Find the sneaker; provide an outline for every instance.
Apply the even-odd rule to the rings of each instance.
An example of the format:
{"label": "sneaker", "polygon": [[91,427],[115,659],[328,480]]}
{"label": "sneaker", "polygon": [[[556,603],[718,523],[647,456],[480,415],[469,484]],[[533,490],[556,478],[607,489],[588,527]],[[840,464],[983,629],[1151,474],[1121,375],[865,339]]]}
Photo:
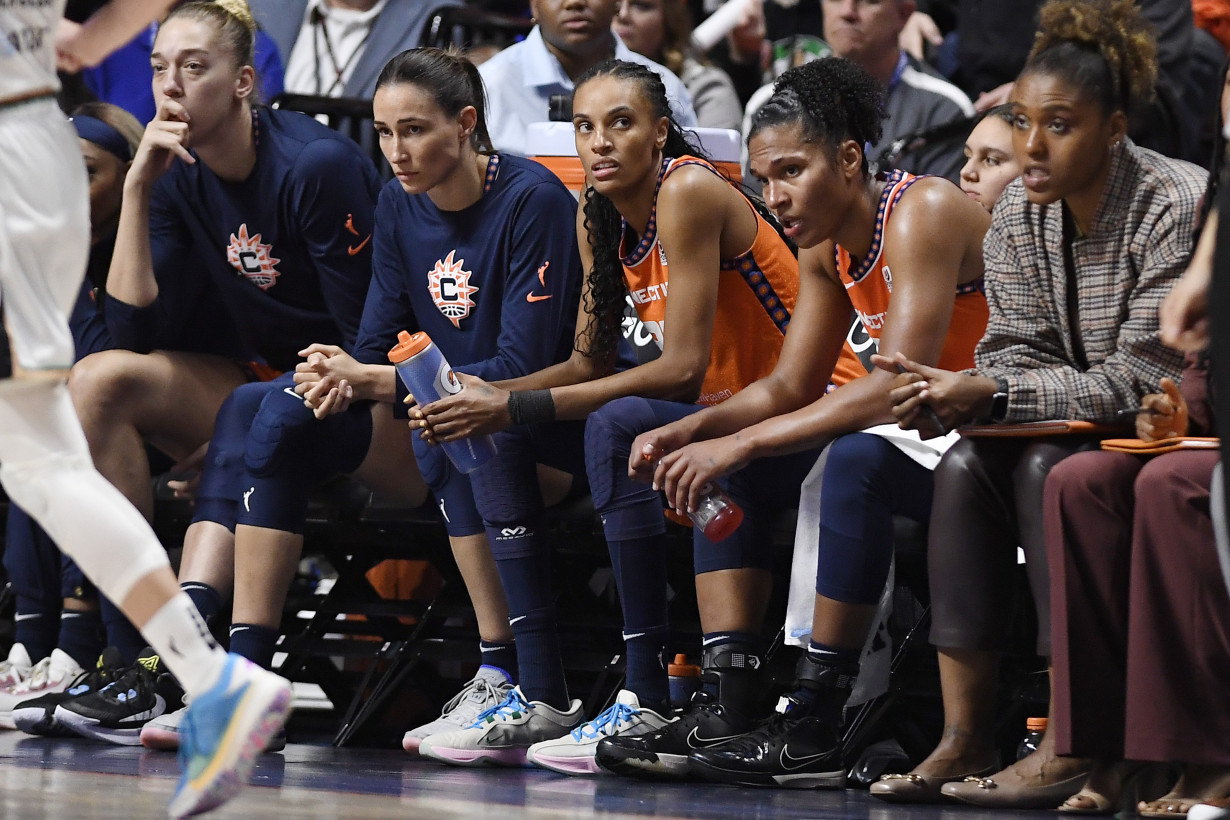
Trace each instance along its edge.
{"label": "sneaker", "polygon": [[528,749],[526,756],[530,763],[559,773],[573,775],[598,774],[602,772],[594,758],[599,740],[616,735],[639,735],[661,728],[671,721],[655,711],[640,706],[637,696],[632,691],[620,690],[615,703],[593,720],[582,724],[560,738],[538,742]]}
{"label": "sneaker", "polygon": [[[180,727],[190,704],[190,699],[186,694],[183,700],[185,707],[175,711],[166,713],[150,721],[141,729],[140,736],[141,745],[150,749],[169,751],[177,751],[180,746]],[[287,737],[284,729],[280,729],[267,740],[263,751],[267,753],[276,753],[284,750],[287,743]]]}
{"label": "sneaker", "polygon": [[182,705],[183,690],[161,663],[161,658],[148,646],[138,657],[136,663],[126,669],[117,679],[97,691],[59,704],[54,714],[55,720],[74,733],[83,737],[124,745],[140,745],[140,730],[147,722]]}
{"label": "sneaker", "polygon": [[20,703],[46,694],[63,692],[83,671],[74,659],[56,647],[51,654],[33,666],[28,677],[8,690],[0,693],[0,728],[9,729],[16,729],[12,713],[14,708]]}
{"label": "sneaker", "polygon": [[46,691],[43,695],[21,701],[12,708],[12,720],[16,728],[28,734],[50,736],[71,736],[76,735],[55,718],[57,706],[70,700],[96,691],[119,677],[126,668],[116,647],[107,647],[93,668],[83,671],[61,691]]}
{"label": "sneaker", "polygon": [[27,651],[23,644],[14,642],[6,660],[0,663],[0,691],[7,691],[21,682],[31,674],[33,664]]}
{"label": "sneaker", "polygon": [[581,700],[572,700],[569,711],[561,711],[541,702],[525,700],[519,687],[513,687],[501,703],[482,712],[469,727],[430,736],[421,742],[419,749],[421,755],[454,765],[471,766],[489,765],[526,766],[526,750],[536,742],[562,737],[581,722],[583,715]]}
{"label": "sneaker", "polygon": [[734,739],[750,729],[750,723],[719,702],[708,692],[702,690],[694,695],[690,708],[675,720],[656,730],[638,735],[617,735],[601,739],[597,744],[595,759],[600,768],[616,774],[655,779],[680,779],[688,776],[688,755],[696,750]]}
{"label": "sneaker", "polygon": [[840,736],[831,722],[812,716],[793,717],[789,707],[794,702],[784,697],[778,712],[752,731],[738,738],[692,752],[689,757],[689,770],[698,778],[714,782],[743,785],[795,788],[844,788],[846,770]]}
{"label": "sneaker", "polygon": [[181,818],[205,812],[229,800],[247,781],[257,755],[284,725],[291,708],[292,692],[288,681],[234,654],[229,654],[220,679],[208,691],[195,695],[181,722],[179,758],[182,775],[169,807],[171,818]]}
{"label": "sneaker", "polygon": [[422,740],[432,735],[464,728],[472,724],[481,713],[501,703],[512,688],[513,684],[504,670],[483,664],[476,674],[443,708],[439,718],[405,733],[402,745],[406,752],[418,753]]}

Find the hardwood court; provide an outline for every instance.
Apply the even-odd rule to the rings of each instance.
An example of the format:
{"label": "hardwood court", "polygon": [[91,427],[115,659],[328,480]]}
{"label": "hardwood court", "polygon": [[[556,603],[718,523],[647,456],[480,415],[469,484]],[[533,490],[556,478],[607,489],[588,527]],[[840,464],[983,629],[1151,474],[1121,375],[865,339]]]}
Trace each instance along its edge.
{"label": "hardwood court", "polygon": [[[875,801],[862,791],[815,792],[749,789],[697,784],[647,784],[619,778],[568,778],[539,770],[465,770],[422,761],[395,750],[339,749],[325,744],[291,743],[283,753],[262,756],[248,789],[212,817],[293,820],[300,818],[429,818],[433,820],[556,820],[597,817],[619,820],[638,817],[779,820],[864,818],[871,820],[1042,820],[1055,815],[1045,812],[984,812],[962,807],[897,807]],[[0,741],[0,813],[1,818],[83,818],[161,819],[177,778],[176,760],[170,753],[73,740],[36,738],[15,732],[1,732]]]}

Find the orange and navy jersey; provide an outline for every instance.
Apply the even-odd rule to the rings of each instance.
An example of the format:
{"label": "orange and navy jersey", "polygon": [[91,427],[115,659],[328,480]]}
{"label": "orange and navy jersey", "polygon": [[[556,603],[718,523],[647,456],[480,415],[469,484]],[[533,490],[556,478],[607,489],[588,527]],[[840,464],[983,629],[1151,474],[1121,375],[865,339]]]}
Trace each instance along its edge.
{"label": "orange and navy jersey", "polygon": [[[857,269],[853,268],[850,253],[836,245],[836,263],[838,273],[857,315],[856,325],[861,324],[866,343],[861,345],[862,352],[856,354],[851,346],[858,341],[853,338],[847,341],[833,379],[836,385],[870,371],[870,353],[877,352],[880,338],[887,315],[893,286],[892,272],[885,260],[884,238],[892,211],[902,196],[919,177],[897,169],[889,175],[878,206],[874,236],[869,251]],[[972,367],[974,350],[985,330],[988,310],[980,279],[958,286],[947,335],[938,366],[947,370],[959,370]],[[857,327],[852,327],[851,335],[861,335]]]}
{"label": "orange and navy jersey", "polygon": [[[758,231],[750,248],[733,258],[720,261],[717,305],[709,359],[698,404],[715,405],[774,370],[795,304],[798,288],[798,261],[777,231],[748,204],[757,218]],[[669,287],[669,249],[664,247],[657,233],[656,201],[644,234],[631,252],[621,245],[620,251],[626,283],[638,315],[661,349],[664,337],[665,308]],[[677,168],[696,164],[718,174],[710,163],[692,156],[664,159],[657,186]]]}

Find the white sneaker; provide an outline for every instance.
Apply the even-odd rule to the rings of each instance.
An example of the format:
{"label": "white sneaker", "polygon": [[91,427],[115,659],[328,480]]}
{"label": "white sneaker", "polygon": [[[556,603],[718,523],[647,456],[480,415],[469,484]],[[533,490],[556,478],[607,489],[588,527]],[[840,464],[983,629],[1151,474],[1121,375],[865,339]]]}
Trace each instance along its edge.
{"label": "white sneaker", "polygon": [[528,749],[526,757],[530,763],[559,773],[571,775],[600,774],[605,773],[595,762],[595,751],[600,740],[615,735],[637,735],[659,729],[672,721],[654,711],[640,706],[637,696],[631,691],[621,690],[614,704],[592,720],[580,725],[564,736],[536,743]]}
{"label": "white sneaker", "polygon": [[71,656],[56,647],[48,657],[43,659],[32,667],[30,673],[24,680],[8,689],[0,692],[0,728],[16,730],[13,718],[13,709],[20,703],[50,694],[64,692],[73,681],[84,671]]}
{"label": "white sneaker", "polygon": [[6,661],[0,662],[0,691],[7,691],[27,678],[31,673],[33,664],[25,647],[20,643],[13,643]]}
{"label": "white sneaker", "polygon": [[500,704],[480,714],[473,724],[463,729],[432,735],[423,740],[419,748],[420,754],[452,765],[471,766],[491,765],[504,766],[526,766],[526,750],[539,741],[562,737],[581,722],[583,715],[582,701],[573,699],[568,711],[561,711],[541,702],[525,700],[519,687],[512,688]]}
{"label": "white sneaker", "polygon": [[481,713],[500,704],[514,685],[503,670],[494,666],[482,665],[476,674],[443,708],[439,718],[409,731],[403,736],[403,747],[407,752],[418,753],[422,740],[430,736],[463,728],[473,723]]}

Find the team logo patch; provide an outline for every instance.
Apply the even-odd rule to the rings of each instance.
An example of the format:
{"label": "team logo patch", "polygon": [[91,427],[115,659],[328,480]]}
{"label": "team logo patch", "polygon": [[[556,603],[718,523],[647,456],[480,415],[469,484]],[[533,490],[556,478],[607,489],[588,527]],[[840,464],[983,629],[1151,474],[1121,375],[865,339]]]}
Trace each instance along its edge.
{"label": "team logo patch", "polygon": [[465,259],[454,260],[455,249],[443,260],[437,261],[428,275],[428,289],[438,310],[458,328],[461,321],[470,315],[470,309],[476,305],[471,297],[480,289],[476,286],[471,286],[469,282],[472,272],[463,269]]}
{"label": "team logo patch", "polygon": [[238,232],[231,235],[227,253],[227,260],[238,272],[263,290],[267,290],[273,286],[280,274],[275,267],[281,260],[271,256],[272,245],[261,243],[261,234],[258,233],[249,238],[246,222],[239,227]]}
{"label": "team logo patch", "polygon": [[882,275],[886,283],[887,289],[891,294],[893,287],[893,281],[891,269],[888,265],[882,265]]}

